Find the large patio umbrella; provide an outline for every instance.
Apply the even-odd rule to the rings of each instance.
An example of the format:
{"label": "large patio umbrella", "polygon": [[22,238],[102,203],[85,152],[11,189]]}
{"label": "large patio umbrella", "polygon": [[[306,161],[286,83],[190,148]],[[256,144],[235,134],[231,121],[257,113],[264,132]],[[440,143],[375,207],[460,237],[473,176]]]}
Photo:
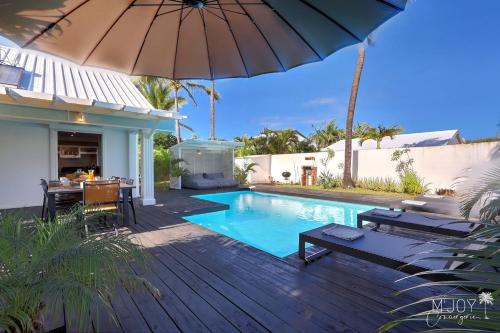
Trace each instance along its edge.
{"label": "large patio umbrella", "polygon": [[404,9],[407,0],[43,0],[17,0],[0,2],[0,34],[12,40],[21,46],[39,50],[67,58],[79,64],[103,67],[135,75],[152,75],[175,79],[216,79],[234,77],[248,77],[271,72],[284,71],[302,64],[321,60],[339,49],[363,41],[369,33],[385,21]]}

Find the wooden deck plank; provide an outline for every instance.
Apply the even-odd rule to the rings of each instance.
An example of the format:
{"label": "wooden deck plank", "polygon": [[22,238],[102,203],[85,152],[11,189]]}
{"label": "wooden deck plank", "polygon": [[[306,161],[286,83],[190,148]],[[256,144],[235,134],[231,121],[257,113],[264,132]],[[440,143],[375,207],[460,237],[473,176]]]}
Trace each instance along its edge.
{"label": "wooden deck plank", "polygon": [[[93,327],[95,332],[120,333],[124,332],[123,331],[116,317],[114,321],[113,319],[109,314],[107,310],[104,305],[99,305],[91,314],[92,321]],[[113,311],[113,309],[110,310]]]}
{"label": "wooden deck plank", "polygon": [[[297,298],[280,289],[272,282],[263,280],[263,276],[256,275],[252,268],[257,268],[257,266],[249,268],[251,270],[236,270],[235,263],[226,261],[221,254],[214,251],[210,251],[217,259],[212,256],[205,259],[203,253],[195,259],[200,264],[206,265],[204,270],[198,270],[198,274],[202,276],[210,276],[210,272],[219,276],[240,291],[261,304],[277,315],[279,315],[288,322],[298,327],[307,327],[311,326],[328,330],[336,330],[345,329],[338,317],[333,318],[331,314],[321,312],[318,308],[325,304],[318,299],[315,302],[320,304],[315,308],[305,304]],[[177,247],[182,246],[182,243],[169,248],[165,251],[171,253],[173,257],[178,257],[180,261],[184,263],[195,260],[185,254],[180,252]],[[190,251],[186,248],[189,248],[197,246],[191,242],[186,244],[184,250]],[[272,275],[272,279],[281,280],[280,278],[276,279],[276,275]],[[339,307],[337,311],[344,311],[344,308]],[[224,262],[224,267],[216,263]],[[208,245],[207,241],[202,243]],[[207,283],[212,283],[209,279]]]}
{"label": "wooden deck plank", "polygon": [[215,310],[209,302],[195,291],[192,285],[189,285],[183,280],[172,272],[164,263],[157,259],[153,252],[154,258],[150,266],[152,271],[164,284],[169,286],[170,288],[183,303],[212,331],[221,332],[237,332],[236,327],[227,319],[222,314]]}
{"label": "wooden deck plank", "polygon": [[[203,323],[179,297],[170,289],[169,285],[165,284],[157,275],[150,271],[143,271],[141,270],[139,274],[144,277],[158,289],[161,295],[156,299],[162,307],[170,316],[180,330],[184,332],[194,332],[207,333],[211,331]],[[151,264],[156,265],[160,265],[162,264],[153,259]]]}
{"label": "wooden deck plank", "polygon": [[[210,284],[199,276],[191,271],[179,261],[175,260],[174,256],[170,256],[167,251],[163,251],[161,247],[156,247],[151,249],[157,259],[163,263],[167,267],[173,271],[200,295],[209,302],[221,313],[226,315],[239,330],[253,332],[266,331],[263,326],[253,319],[247,312],[243,310],[240,304],[251,306],[254,304],[249,304],[244,295],[237,295],[240,306],[237,306],[228,299],[225,294],[220,292],[215,286],[219,286],[225,282],[212,280]],[[267,318],[265,313],[260,313],[262,320]],[[150,239],[152,234],[148,233]],[[231,291],[226,289],[226,293]],[[287,323],[281,323],[282,326]]]}
{"label": "wooden deck plank", "polygon": [[113,296],[111,302],[121,326],[125,332],[133,333],[142,332],[152,332],[149,326],[146,321],[142,316],[132,299],[128,292],[123,288],[117,288],[116,292]]}

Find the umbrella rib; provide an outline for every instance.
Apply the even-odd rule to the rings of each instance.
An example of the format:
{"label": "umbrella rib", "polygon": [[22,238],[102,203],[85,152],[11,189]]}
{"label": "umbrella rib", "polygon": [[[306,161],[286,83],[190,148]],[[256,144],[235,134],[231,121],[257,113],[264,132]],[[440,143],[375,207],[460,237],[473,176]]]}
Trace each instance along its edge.
{"label": "umbrella rib", "polygon": [[208,13],[212,15],[225,22],[224,18],[219,16],[219,15],[213,12],[209,9],[205,7],[204,10]]}
{"label": "umbrella rib", "polygon": [[400,6],[397,6],[385,0],[375,0],[377,1],[396,10],[401,11],[405,10],[404,9],[399,7]]}
{"label": "umbrella rib", "polygon": [[320,14],[321,15],[337,26],[352,37],[353,38],[360,42],[363,42],[363,40],[357,36],[351,31],[348,28],[341,24],[336,20],[332,17],[328,15],[320,9],[313,5],[307,1],[303,0],[299,1],[304,4]]}
{"label": "umbrella rib", "polygon": [[159,10],[163,7],[161,6],[165,1],[166,0],[162,0],[161,4],[159,5],[157,10],[156,10],[155,14],[152,19],[147,30],[142,42],[141,45],[140,49],[137,55],[136,59],[132,68],[131,74],[134,73],[134,72],[140,56],[141,54],[147,38],[154,22],[158,16]]}
{"label": "umbrella rib", "polygon": [[108,34],[116,24],[123,16],[133,5],[133,3],[137,0],[133,0],[120,14],[114,21],[111,26],[110,26],[99,40],[97,44],[95,45],[82,63],[82,64],[86,64],[86,63],[90,57],[101,43]]}
{"label": "umbrella rib", "polygon": [[180,30],[182,22],[182,18],[184,6],[184,3],[182,3],[181,6],[181,10],[179,16],[179,20],[177,33],[176,46],[174,55],[173,72],[173,79],[176,79],[176,75],[175,77],[176,71],[176,64],[178,49],[179,40]]}
{"label": "umbrella rib", "polygon": [[247,75],[247,77],[250,77],[249,71],[248,70],[247,65],[244,59],[240,48],[236,38],[234,34],[234,32],[221,5],[219,1],[220,0],[218,0],[216,1],[227,24],[230,32],[232,36],[236,47],[240,56],[240,58],[245,69],[245,71]]}
{"label": "umbrella rib", "polygon": [[[165,12],[162,13],[157,15],[157,17],[172,13],[177,12],[175,11],[180,11],[181,9],[182,8],[179,8]],[[176,5],[174,6],[178,6],[180,5]]]}
{"label": "umbrella rib", "polygon": [[286,70],[284,66],[273,47],[272,46],[269,41],[260,28],[256,23],[253,18],[243,6],[240,2],[241,1],[237,0],[236,1],[247,16],[254,25],[259,32],[262,37],[265,41],[271,51],[282,68],[283,71],[287,71]]}
{"label": "umbrella rib", "polygon": [[186,14],[181,17],[181,21],[184,21],[190,14],[190,13],[195,9],[191,7],[186,13]]}
{"label": "umbrella rib", "polygon": [[23,48],[27,47],[40,37],[57,25],[59,23],[78,9],[89,2],[91,0],[87,0],[81,3],[66,14],[62,16],[57,20],[55,22],[51,23],[36,35],[32,37],[29,41],[25,43],[22,47]]}
{"label": "umbrella rib", "polygon": [[281,14],[270,5],[268,4],[266,0],[262,0],[263,4],[264,4],[269,7],[269,9],[281,19],[288,27],[294,31],[297,35],[310,49],[320,60],[324,59],[300,33],[291,25],[289,21],[284,18]]}
{"label": "umbrella rib", "polygon": [[[228,12],[241,15],[248,16],[244,13],[239,12],[231,10],[230,10],[226,8],[225,11]],[[206,8],[217,9],[217,7],[213,7],[213,5],[211,6],[206,6]],[[225,3],[224,5],[226,5]]]}
{"label": "umbrella rib", "polygon": [[214,76],[212,66],[209,48],[208,41],[207,32],[207,28],[203,13],[201,10],[198,10],[199,13],[203,23],[204,30],[205,40],[207,55],[208,62],[211,79],[214,80]]}

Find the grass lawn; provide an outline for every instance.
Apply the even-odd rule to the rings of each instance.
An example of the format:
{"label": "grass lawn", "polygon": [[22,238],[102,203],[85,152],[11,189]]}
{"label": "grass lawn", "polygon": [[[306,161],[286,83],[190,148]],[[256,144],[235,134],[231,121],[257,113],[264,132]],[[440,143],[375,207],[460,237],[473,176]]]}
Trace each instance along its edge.
{"label": "grass lawn", "polygon": [[325,189],[321,186],[317,185],[311,186],[305,186],[293,184],[275,184],[274,186],[285,188],[301,189],[317,191],[321,191],[343,193],[347,193],[365,195],[378,195],[406,199],[413,198],[416,196],[410,194],[391,192],[377,191],[361,188],[356,188],[344,189],[340,187],[339,188]]}

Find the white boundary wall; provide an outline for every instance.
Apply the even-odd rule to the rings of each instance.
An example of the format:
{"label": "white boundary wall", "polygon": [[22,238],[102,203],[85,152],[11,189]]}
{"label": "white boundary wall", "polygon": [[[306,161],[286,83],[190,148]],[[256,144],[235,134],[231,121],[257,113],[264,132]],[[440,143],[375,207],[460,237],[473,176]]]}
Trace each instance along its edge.
{"label": "white boundary wall", "polygon": [[[456,183],[464,180],[467,172],[488,162],[500,163],[500,144],[496,142],[454,145],[431,147],[420,147],[410,148],[410,154],[414,161],[414,167],[419,176],[423,177],[426,183],[430,184],[431,189],[448,188],[454,188]],[[278,155],[259,155],[236,158],[236,165],[240,166],[244,163],[255,162],[260,165],[255,168],[256,173],[249,175],[249,183],[270,183],[271,177],[274,181],[285,182],[281,174],[284,170],[291,172],[290,182],[300,182],[301,166],[312,165],[317,166],[319,174],[324,168],[320,161],[328,156],[326,152],[316,153],[286,154]],[[397,180],[397,174],[395,170],[396,162],[391,162],[391,155],[397,149],[374,149],[353,151],[352,172],[354,178],[377,177],[391,177]],[[336,151],[334,156],[329,162],[327,167],[334,175],[343,173],[344,151]],[[314,157],[314,160],[306,160],[306,158]]]}

